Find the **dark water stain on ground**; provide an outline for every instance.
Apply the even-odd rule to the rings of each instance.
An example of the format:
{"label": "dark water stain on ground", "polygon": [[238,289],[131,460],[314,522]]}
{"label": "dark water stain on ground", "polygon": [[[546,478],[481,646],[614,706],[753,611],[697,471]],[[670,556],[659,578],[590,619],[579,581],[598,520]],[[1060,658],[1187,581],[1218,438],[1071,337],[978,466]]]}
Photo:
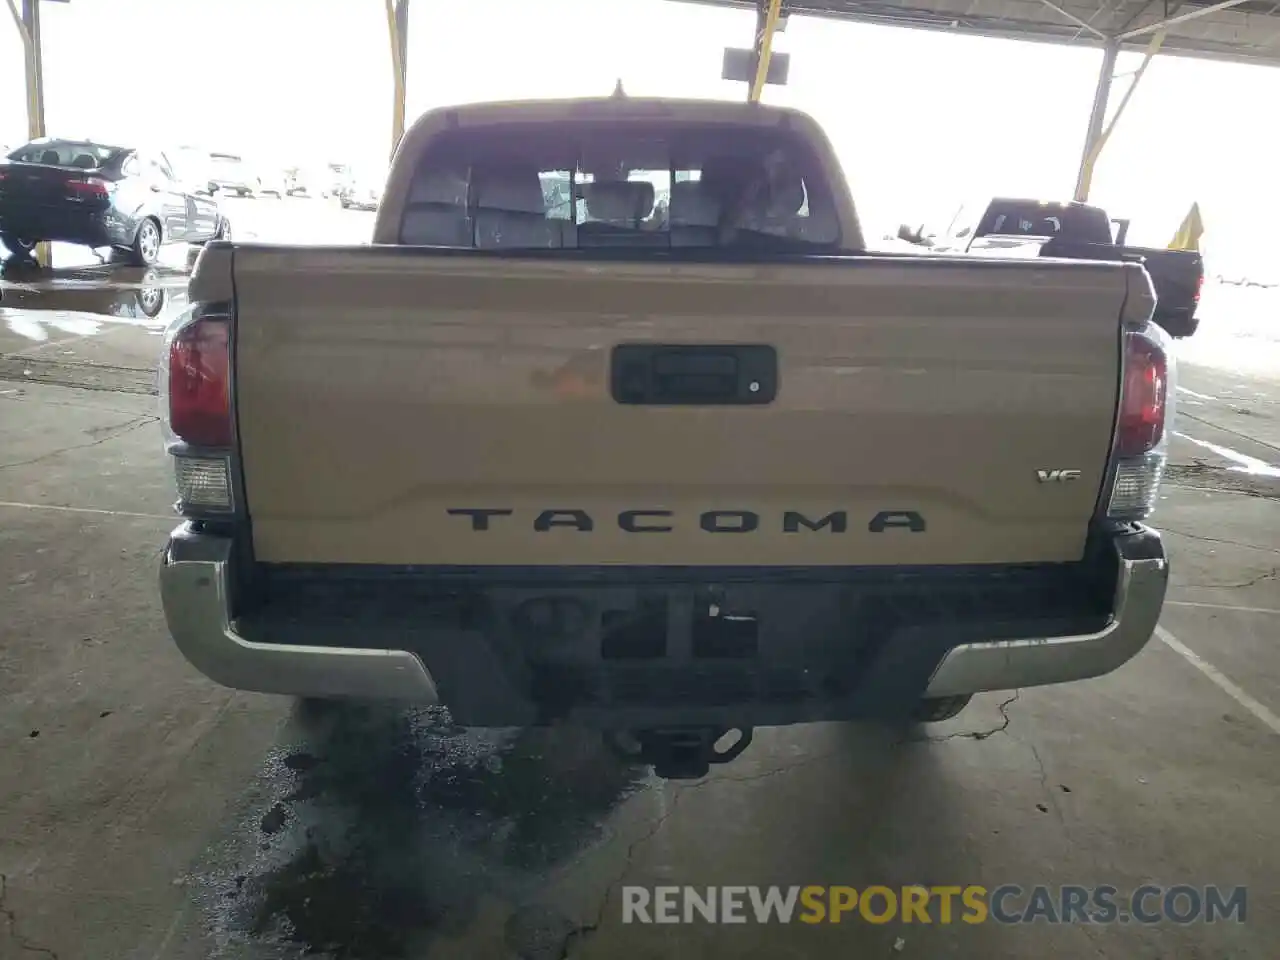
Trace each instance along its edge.
{"label": "dark water stain on ground", "polygon": [[[253,815],[244,817],[236,855],[208,872],[210,923],[232,957],[327,956],[339,960],[386,960],[429,956],[433,941],[466,932],[486,895],[518,907],[536,900],[548,872],[601,839],[607,815],[649,778],[647,768],[623,763],[605,748],[596,734],[577,730],[467,731],[455,728],[444,711],[332,706],[300,710],[296,745],[274,762]],[[515,955],[548,956],[573,926],[557,916],[544,923],[528,923],[528,949],[512,943]]]}
{"label": "dark water stain on ground", "polygon": [[260,824],[261,832],[269,836],[277,833],[287,824],[289,816],[286,806],[278,801],[263,817]]}

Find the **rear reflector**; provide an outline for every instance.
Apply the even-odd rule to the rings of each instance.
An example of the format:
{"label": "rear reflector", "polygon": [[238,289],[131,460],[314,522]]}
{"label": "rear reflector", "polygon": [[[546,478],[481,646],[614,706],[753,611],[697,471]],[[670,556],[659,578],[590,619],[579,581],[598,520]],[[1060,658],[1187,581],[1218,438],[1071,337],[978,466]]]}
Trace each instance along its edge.
{"label": "rear reflector", "polygon": [[212,458],[180,456],[174,458],[176,483],[181,508],[199,508],[219,510],[229,510],[233,507],[227,458]]}
{"label": "rear reflector", "polygon": [[229,382],[229,321],[224,317],[202,317],[189,322],[174,333],[168,345],[167,372],[168,427],[176,437],[194,446],[219,448],[230,446],[232,431]]}
{"label": "rear reflector", "polygon": [[1158,326],[1148,324],[1143,330],[1124,333],[1124,365],[1113,455],[1114,475],[1108,499],[1107,515],[1112,519],[1129,521],[1145,519],[1154,510],[1167,461],[1173,402],[1172,383],[1174,372],[1168,337]]}

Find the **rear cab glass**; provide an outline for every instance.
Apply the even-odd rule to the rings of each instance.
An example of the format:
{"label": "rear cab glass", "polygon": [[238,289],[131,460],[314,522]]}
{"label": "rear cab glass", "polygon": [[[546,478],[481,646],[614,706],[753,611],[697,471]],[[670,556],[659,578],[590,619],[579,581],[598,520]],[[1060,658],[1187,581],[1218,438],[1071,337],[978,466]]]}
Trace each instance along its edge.
{"label": "rear cab glass", "polygon": [[100,169],[109,164],[124,151],[120,148],[79,141],[37,141],[14,150],[7,157],[12,162],[27,163],[92,170]]}
{"label": "rear cab glass", "polygon": [[837,250],[841,240],[834,196],[807,141],[791,131],[725,124],[572,121],[559,123],[515,123],[445,131],[433,139],[417,164],[399,227],[400,244],[489,249],[580,249],[604,247],[663,248],[675,247]]}
{"label": "rear cab glass", "polygon": [[1073,242],[1107,244],[1112,242],[1111,226],[1105,214],[1096,208],[1078,205],[999,200],[991,203],[978,226],[977,236],[1021,236],[1059,238]]}

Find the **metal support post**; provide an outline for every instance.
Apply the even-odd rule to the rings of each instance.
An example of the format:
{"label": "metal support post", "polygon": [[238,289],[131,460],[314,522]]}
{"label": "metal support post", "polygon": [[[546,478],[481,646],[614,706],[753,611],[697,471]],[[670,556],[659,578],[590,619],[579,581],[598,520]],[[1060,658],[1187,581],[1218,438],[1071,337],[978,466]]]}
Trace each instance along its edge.
{"label": "metal support post", "polygon": [[23,0],[23,17],[27,102],[28,136],[32,140],[46,136],[44,108],[42,52],[39,0]]}
{"label": "metal support post", "polygon": [[[1085,157],[1078,180],[1075,199],[1081,202],[1087,201],[1097,160],[1137,89],[1148,68],[1160,49],[1166,36],[1166,31],[1162,28],[1153,34],[1144,56],[1114,114]],[[1112,67],[1114,70],[1114,57]]]}
{"label": "metal support post", "polygon": [[385,0],[394,80],[394,88],[391,155],[393,156],[404,134],[405,123],[407,73],[407,40],[409,0]]}
{"label": "metal support post", "polygon": [[1092,110],[1074,192],[1074,199],[1079,202],[1087,202],[1093,167],[1100,149],[1113,80],[1120,46],[1118,41],[1110,40],[1103,48],[1103,59],[1096,87]]}
{"label": "metal support post", "polygon": [[760,100],[767,76],[772,52],[772,43],[777,30],[783,0],[757,0],[757,27],[754,45],[754,76],[748,91],[748,102],[756,102]]}
{"label": "metal support post", "polygon": [[[33,140],[46,136],[43,81],[42,49],[39,0],[23,0],[21,20],[19,25],[24,51],[25,81],[27,103],[28,139]],[[51,265],[51,254],[49,243],[37,243],[34,253],[38,264],[47,267]]]}

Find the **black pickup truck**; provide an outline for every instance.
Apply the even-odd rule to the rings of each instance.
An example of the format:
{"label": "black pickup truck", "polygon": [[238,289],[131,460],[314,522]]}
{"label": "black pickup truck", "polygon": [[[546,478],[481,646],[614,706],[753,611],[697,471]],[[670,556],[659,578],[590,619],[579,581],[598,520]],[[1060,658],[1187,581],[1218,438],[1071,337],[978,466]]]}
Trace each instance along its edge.
{"label": "black pickup truck", "polygon": [[1171,335],[1178,338],[1191,336],[1198,327],[1197,311],[1204,277],[1203,260],[1198,252],[1124,245],[1130,221],[1110,218],[1102,208],[1075,202],[1048,202],[1028,199],[996,198],[983,203],[963,205],[942,233],[926,232],[926,228],[899,227],[899,238],[926,248],[932,253],[1008,256],[1028,255],[1074,259],[1137,261],[1143,263],[1151,279],[1158,299],[1153,319]]}

